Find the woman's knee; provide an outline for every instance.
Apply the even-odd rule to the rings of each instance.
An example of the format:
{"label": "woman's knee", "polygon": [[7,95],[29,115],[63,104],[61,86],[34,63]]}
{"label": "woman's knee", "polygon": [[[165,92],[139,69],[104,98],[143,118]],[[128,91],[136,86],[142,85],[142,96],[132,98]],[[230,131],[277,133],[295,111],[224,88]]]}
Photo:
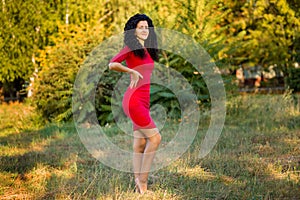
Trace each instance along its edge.
{"label": "woman's knee", "polygon": [[160,133],[158,133],[158,139],[159,145],[161,142],[162,138]]}
{"label": "woman's knee", "polygon": [[158,133],[153,136],[154,137],[149,138],[151,142],[152,143],[158,146],[161,142],[161,137],[160,133]]}
{"label": "woman's knee", "polygon": [[146,139],[144,140],[139,139],[139,141],[135,141],[133,144],[133,148],[135,152],[143,152],[146,146]]}

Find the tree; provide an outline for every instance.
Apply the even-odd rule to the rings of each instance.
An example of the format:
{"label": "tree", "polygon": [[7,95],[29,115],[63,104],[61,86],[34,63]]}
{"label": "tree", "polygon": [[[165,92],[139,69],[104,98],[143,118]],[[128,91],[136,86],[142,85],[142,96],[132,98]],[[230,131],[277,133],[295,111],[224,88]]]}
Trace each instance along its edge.
{"label": "tree", "polygon": [[[107,34],[112,34],[109,30],[111,27],[107,20],[110,14],[106,12],[107,10],[103,3],[103,2],[94,3],[90,2],[82,2],[77,4],[69,1],[68,10],[69,18],[67,23],[61,22],[57,24],[58,29],[56,34],[51,36],[52,45],[50,45],[39,51],[39,55],[37,59],[40,65],[40,70],[34,89],[33,101],[36,106],[38,111],[42,114],[45,119],[58,121],[67,120],[72,116],[72,111],[71,107],[73,90],[73,85],[78,71],[85,58],[100,41],[103,41]],[[87,91],[80,91],[85,95]],[[85,6],[87,5],[92,5],[89,7]],[[100,5],[102,6],[100,10]]]}
{"label": "tree", "polygon": [[298,54],[298,48],[295,44],[295,40],[299,38],[300,22],[296,15],[295,11],[291,9],[286,0],[266,0],[232,1],[223,1],[228,7],[228,9],[232,9],[232,15],[221,25],[229,25],[232,32],[227,32],[228,38],[229,50],[235,49],[234,53],[231,51],[227,54],[233,56],[232,62],[234,65],[238,65],[242,63],[249,62],[265,67],[275,64],[280,67],[285,74],[287,73],[287,68],[291,66],[295,61]]}
{"label": "tree", "polygon": [[[218,40],[218,33],[209,40],[208,36],[212,36],[216,29],[216,25],[215,21],[221,19],[220,13],[209,13],[210,9],[214,9],[213,4],[203,0],[204,5],[199,9],[201,2],[191,1],[187,4],[182,0],[174,0],[170,2],[154,1],[156,2],[139,2],[133,5],[129,4],[125,1],[117,1],[113,0],[111,1],[94,3],[94,1],[80,2],[73,4],[69,1],[68,7],[69,15],[69,25],[60,24],[58,28],[57,34],[52,36],[53,45],[47,47],[41,51],[38,61],[41,67],[39,74],[39,78],[35,88],[34,102],[46,118],[50,119],[63,120],[68,119],[71,115],[71,103],[73,84],[75,76],[79,68],[86,56],[95,46],[106,38],[116,33],[121,33],[124,25],[128,18],[138,12],[145,13],[152,17],[156,26],[170,28],[189,34],[205,46],[208,47],[215,58],[219,49],[216,45]],[[119,73],[105,71],[106,80],[101,80],[97,87],[96,108],[101,124],[112,120],[110,108],[111,103],[111,92],[114,85],[118,79]],[[205,101],[209,98],[208,93],[202,80],[198,76],[194,74],[194,69],[185,61],[171,54],[164,54],[168,57],[162,58],[161,62],[167,65],[174,63],[172,66],[187,77],[192,83],[200,98]],[[169,102],[173,100],[171,95],[167,95],[169,98],[167,103],[163,102],[162,97],[158,99],[162,105],[170,106]],[[165,88],[156,96],[170,94]],[[89,90],[87,89],[79,93],[83,96],[88,96]],[[186,22],[182,26],[178,26],[181,22]],[[152,100],[157,102],[157,98]],[[90,88],[89,84],[86,88]],[[181,9],[184,8],[184,13]]]}
{"label": "tree", "polygon": [[[35,59],[39,49],[43,49],[47,45],[51,44],[49,36],[55,33],[57,27],[56,23],[60,18],[61,10],[60,1],[53,0],[51,1],[44,1],[34,0],[20,1],[2,0],[0,18],[2,22],[2,26],[0,28],[0,46],[1,44],[0,53],[0,81],[3,85],[11,90],[16,87],[14,83],[19,80],[23,81],[28,80],[38,65],[35,64]],[[54,9],[57,9],[54,13]]]}

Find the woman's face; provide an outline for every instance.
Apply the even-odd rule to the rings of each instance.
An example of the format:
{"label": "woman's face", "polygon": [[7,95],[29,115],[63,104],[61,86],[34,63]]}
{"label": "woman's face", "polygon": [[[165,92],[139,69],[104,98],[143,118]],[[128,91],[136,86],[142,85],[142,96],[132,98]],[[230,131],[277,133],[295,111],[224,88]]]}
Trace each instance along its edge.
{"label": "woman's face", "polygon": [[135,30],[135,34],[138,39],[141,40],[145,41],[148,37],[149,35],[149,31],[148,22],[146,21],[139,21]]}

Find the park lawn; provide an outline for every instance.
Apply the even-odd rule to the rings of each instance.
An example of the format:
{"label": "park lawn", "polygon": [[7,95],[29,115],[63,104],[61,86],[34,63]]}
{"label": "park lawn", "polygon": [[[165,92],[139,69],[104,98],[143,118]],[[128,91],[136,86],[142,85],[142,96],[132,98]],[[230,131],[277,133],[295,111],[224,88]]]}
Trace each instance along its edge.
{"label": "park lawn", "polygon": [[[149,189],[155,193],[142,195],[135,194],[132,174],[118,171],[105,166],[90,155],[81,142],[72,122],[60,124],[52,123],[41,125],[39,117],[30,105],[17,103],[0,105],[0,199],[126,199],[240,199],[300,199],[300,118],[299,105],[294,105],[291,94],[285,95],[248,95],[232,97],[227,101],[227,115],[225,125],[217,144],[207,157],[199,159],[198,155],[201,142],[206,132],[209,122],[209,115],[202,114],[199,131],[193,143],[187,152],[169,166],[152,173],[149,180]],[[111,139],[123,143],[119,138],[122,134],[115,125],[104,127]],[[168,123],[162,132],[163,143],[172,140],[174,128]],[[129,147],[130,143],[124,141],[123,145]]]}

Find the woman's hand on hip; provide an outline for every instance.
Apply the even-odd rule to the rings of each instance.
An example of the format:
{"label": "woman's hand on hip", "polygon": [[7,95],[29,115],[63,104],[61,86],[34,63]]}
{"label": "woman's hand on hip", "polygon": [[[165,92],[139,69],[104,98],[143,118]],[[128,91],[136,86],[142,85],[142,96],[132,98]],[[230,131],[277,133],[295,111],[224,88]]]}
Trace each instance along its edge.
{"label": "woman's hand on hip", "polygon": [[131,80],[130,87],[131,89],[137,86],[137,84],[140,78],[143,79],[143,77],[138,71],[132,70],[131,75]]}

